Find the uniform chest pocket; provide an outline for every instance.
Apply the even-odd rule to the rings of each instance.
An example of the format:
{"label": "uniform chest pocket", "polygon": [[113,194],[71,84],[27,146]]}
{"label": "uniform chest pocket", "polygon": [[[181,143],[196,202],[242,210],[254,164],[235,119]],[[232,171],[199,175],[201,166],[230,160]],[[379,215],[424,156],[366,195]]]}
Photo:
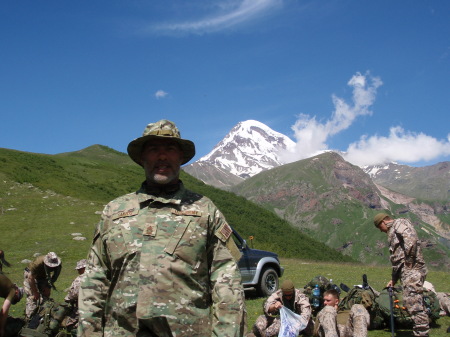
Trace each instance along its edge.
{"label": "uniform chest pocket", "polygon": [[206,251],[207,234],[207,230],[204,228],[196,221],[190,217],[189,221],[183,223],[179,223],[167,245],[164,250],[167,254],[175,256],[179,258],[190,265],[195,268],[200,261],[204,260],[204,255]]}
{"label": "uniform chest pocket", "polygon": [[117,262],[121,262],[127,255],[135,253],[142,244],[142,232],[139,228],[131,226],[129,223],[124,223],[121,219],[114,221],[115,225],[106,233],[104,237],[104,241],[108,249],[109,255],[113,263]]}

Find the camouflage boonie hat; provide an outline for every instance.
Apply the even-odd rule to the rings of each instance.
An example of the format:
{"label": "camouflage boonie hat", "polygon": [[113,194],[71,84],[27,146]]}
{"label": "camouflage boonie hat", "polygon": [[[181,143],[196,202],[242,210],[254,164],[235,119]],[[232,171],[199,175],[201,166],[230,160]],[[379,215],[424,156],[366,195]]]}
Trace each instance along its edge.
{"label": "camouflage boonie hat", "polygon": [[76,269],[75,267],[76,270],[81,269],[86,267],[86,259],[81,259],[83,260],[78,261],[76,265]]}
{"label": "camouflage boonie hat", "polygon": [[60,265],[61,264],[61,260],[57,255],[57,254],[53,252],[49,252],[45,257],[44,259],[44,263],[49,267],[56,267]]}
{"label": "camouflage boonie hat", "polygon": [[176,141],[180,146],[184,155],[182,164],[186,163],[194,157],[195,153],[195,146],[192,141],[181,138],[179,130],[173,122],[164,119],[154,123],[148,124],[143,133],[142,137],[137,138],[128,144],[127,151],[132,160],[142,166],[141,159],[142,150],[144,145],[148,140],[166,138]]}

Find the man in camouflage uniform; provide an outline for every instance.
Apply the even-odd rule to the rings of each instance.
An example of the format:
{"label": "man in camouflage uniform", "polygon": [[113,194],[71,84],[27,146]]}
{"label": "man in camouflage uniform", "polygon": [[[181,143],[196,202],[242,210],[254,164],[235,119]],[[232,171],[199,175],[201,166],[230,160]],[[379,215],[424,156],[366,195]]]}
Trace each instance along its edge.
{"label": "man in camouflage uniform", "polygon": [[392,266],[392,280],[388,282],[387,287],[392,287],[400,280],[403,287],[403,302],[414,323],[413,328],[414,336],[428,336],[429,332],[429,321],[423,301],[423,285],[427,274],[427,270],[416,231],[411,223],[408,219],[400,218],[395,220],[385,213],[379,213],[374,218],[374,225],[381,231],[387,233],[390,253],[390,259]]}
{"label": "man in camouflage uniform", "polygon": [[339,294],[335,289],[331,289],[324,292],[324,307],[317,315],[314,328],[314,336],[327,337],[367,337],[368,333],[368,328],[370,324],[370,315],[363,305],[359,304],[353,304],[350,311],[348,310],[338,310],[339,300]]}
{"label": "man in camouflage uniform", "polygon": [[23,288],[19,288],[16,284],[12,283],[10,279],[4,274],[0,273],[0,297],[5,299],[3,303],[2,307],[0,311],[0,337],[3,337],[5,332],[7,317],[8,319],[8,313],[11,305],[13,305],[19,302],[23,296],[24,291]]}
{"label": "man in camouflage uniform", "polygon": [[79,336],[231,336],[243,336],[246,328],[246,316],[243,287],[237,263],[240,253],[231,236],[232,230],[221,213],[210,199],[186,189],[179,179],[180,167],[195,156],[195,146],[191,141],[182,139],[175,124],[164,119],[147,125],[142,136],[128,144],[128,155],[145,170],[146,180],[138,191],[115,199],[106,206],[95,233],[79,295]]}
{"label": "man in camouflage uniform", "polygon": [[303,329],[302,334],[311,335],[313,327],[311,317],[311,307],[308,298],[299,289],[295,289],[294,283],[290,280],[284,280],[280,289],[271,295],[265,302],[263,306],[264,314],[258,317],[253,327],[252,332],[255,336],[262,337],[267,337],[278,336],[281,326],[281,320],[279,316],[279,310],[283,305],[295,313],[301,316]]}
{"label": "man in camouflage uniform", "polygon": [[67,329],[75,329],[78,325],[78,298],[79,290],[82,278],[85,271],[86,263],[86,259],[81,259],[83,260],[78,261],[75,268],[79,274],[72,283],[64,300],[71,305],[71,313],[67,320],[66,325]]}
{"label": "man in camouflage uniform", "polygon": [[27,318],[30,318],[37,308],[39,302],[42,303],[46,299],[50,297],[51,288],[56,289],[54,285],[58,278],[62,267],[61,260],[55,252],[50,252],[44,256],[43,255],[39,256],[26,267],[24,271],[24,289],[27,296],[27,300],[25,313]]}

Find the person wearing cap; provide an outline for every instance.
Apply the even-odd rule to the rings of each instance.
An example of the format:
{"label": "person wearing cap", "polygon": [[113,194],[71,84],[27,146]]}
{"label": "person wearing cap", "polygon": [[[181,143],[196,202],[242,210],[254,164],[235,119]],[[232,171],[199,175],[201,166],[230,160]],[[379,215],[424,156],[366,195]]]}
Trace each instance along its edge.
{"label": "person wearing cap", "polygon": [[340,295],[336,289],[329,289],[323,293],[324,306],[317,315],[314,326],[314,336],[325,337],[367,337],[370,324],[370,315],[366,308],[361,304],[353,304],[350,310],[344,310],[339,308]]}
{"label": "person wearing cap", "polygon": [[27,318],[30,318],[38,307],[37,305],[50,297],[51,288],[56,289],[54,285],[60,274],[62,268],[61,259],[53,252],[49,252],[48,254],[39,256],[26,267],[24,273],[24,289],[27,296],[27,300],[25,313]]}
{"label": "person wearing cap", "polygon": [[301,316],[301,320],[304,327],[302,334],[307,335],[312,335],[313,323],[311,319],[311,308],[309,300],[303,292],[296,288],[291,280],[284,280],[282,283],[281,288],[272,294],[263,304],[264,315],[260,315],[257,319],[252,329],[252,334],[248,334],[250,335],[269,337],[274,336],[278,336],[281,326],[281,320],[279,316],[279,309],[284,306],[293,312]]}
{"label": "person wearing cap", "polygon": [[0,273],[0,297],[5,299],[3,303],[2,308],[0,314],[0,337],[3,337],[5,332],[6,322],[8,316],[9,310],[11,305],[14,305],[20,301],[23,296],[24,290],[13,283],[11,281],[6,275]]}
{"label": "person wearing cap", "polygon": [[210,199],[186,189],[179,177],[181,167],[195,156],[194,143],[181,137],[178,129],[172,121],[161,120],[147,125],[142,136],[129,143],[127,150],[130,158],[144,169],[146,179],[139,190],[116,199],[107,204],[95,232],[79,294],[79,336],[243,336],[246,329],[246,312],[241,277],[237,262],[240,258],[240,253],[231,236],[232,230],[221,213]]}
{"label": "person wearing cap", "polygon": [[427,268],[423,256],[417,233],[412,224],[408,219],[403,218],[393,219],[388,213],[377,213],[374,218],[374,225],[382,232],[387,233],[390,253],[390,259],[392,266],[392,276],[390,281],[388,282],[387,287],[393,287],[400,280],[403,287],[403,302],[405,307],[413,320],[413,332],[414,336],[429,336],[429,320],[423,302],[423,286],[427,273]]}
{"label": "person wearing cap", "polygon": [[66,326],[69,329],[75,329],[78,325],[78,304],[79,290],[82,278],[85,271],[86,263],[86,258],[78,261],[75,268],[78,272],[78,276],[73,281],[64,300],[71,305],[71,312],[67,319]]}

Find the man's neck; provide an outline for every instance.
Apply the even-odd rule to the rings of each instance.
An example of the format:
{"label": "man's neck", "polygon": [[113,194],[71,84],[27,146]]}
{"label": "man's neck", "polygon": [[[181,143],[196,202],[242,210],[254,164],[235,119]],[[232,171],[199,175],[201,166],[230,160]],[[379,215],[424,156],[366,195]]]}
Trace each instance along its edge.
{"label": "man's neck", "polygon": [[165,184],[158,184],[146,182],[146,191],[150,194],[156,195],[167,194],[172,194],[176,192],[180,189],[181,183],[180,179],[179,181],[178,179],[175,183]]}

